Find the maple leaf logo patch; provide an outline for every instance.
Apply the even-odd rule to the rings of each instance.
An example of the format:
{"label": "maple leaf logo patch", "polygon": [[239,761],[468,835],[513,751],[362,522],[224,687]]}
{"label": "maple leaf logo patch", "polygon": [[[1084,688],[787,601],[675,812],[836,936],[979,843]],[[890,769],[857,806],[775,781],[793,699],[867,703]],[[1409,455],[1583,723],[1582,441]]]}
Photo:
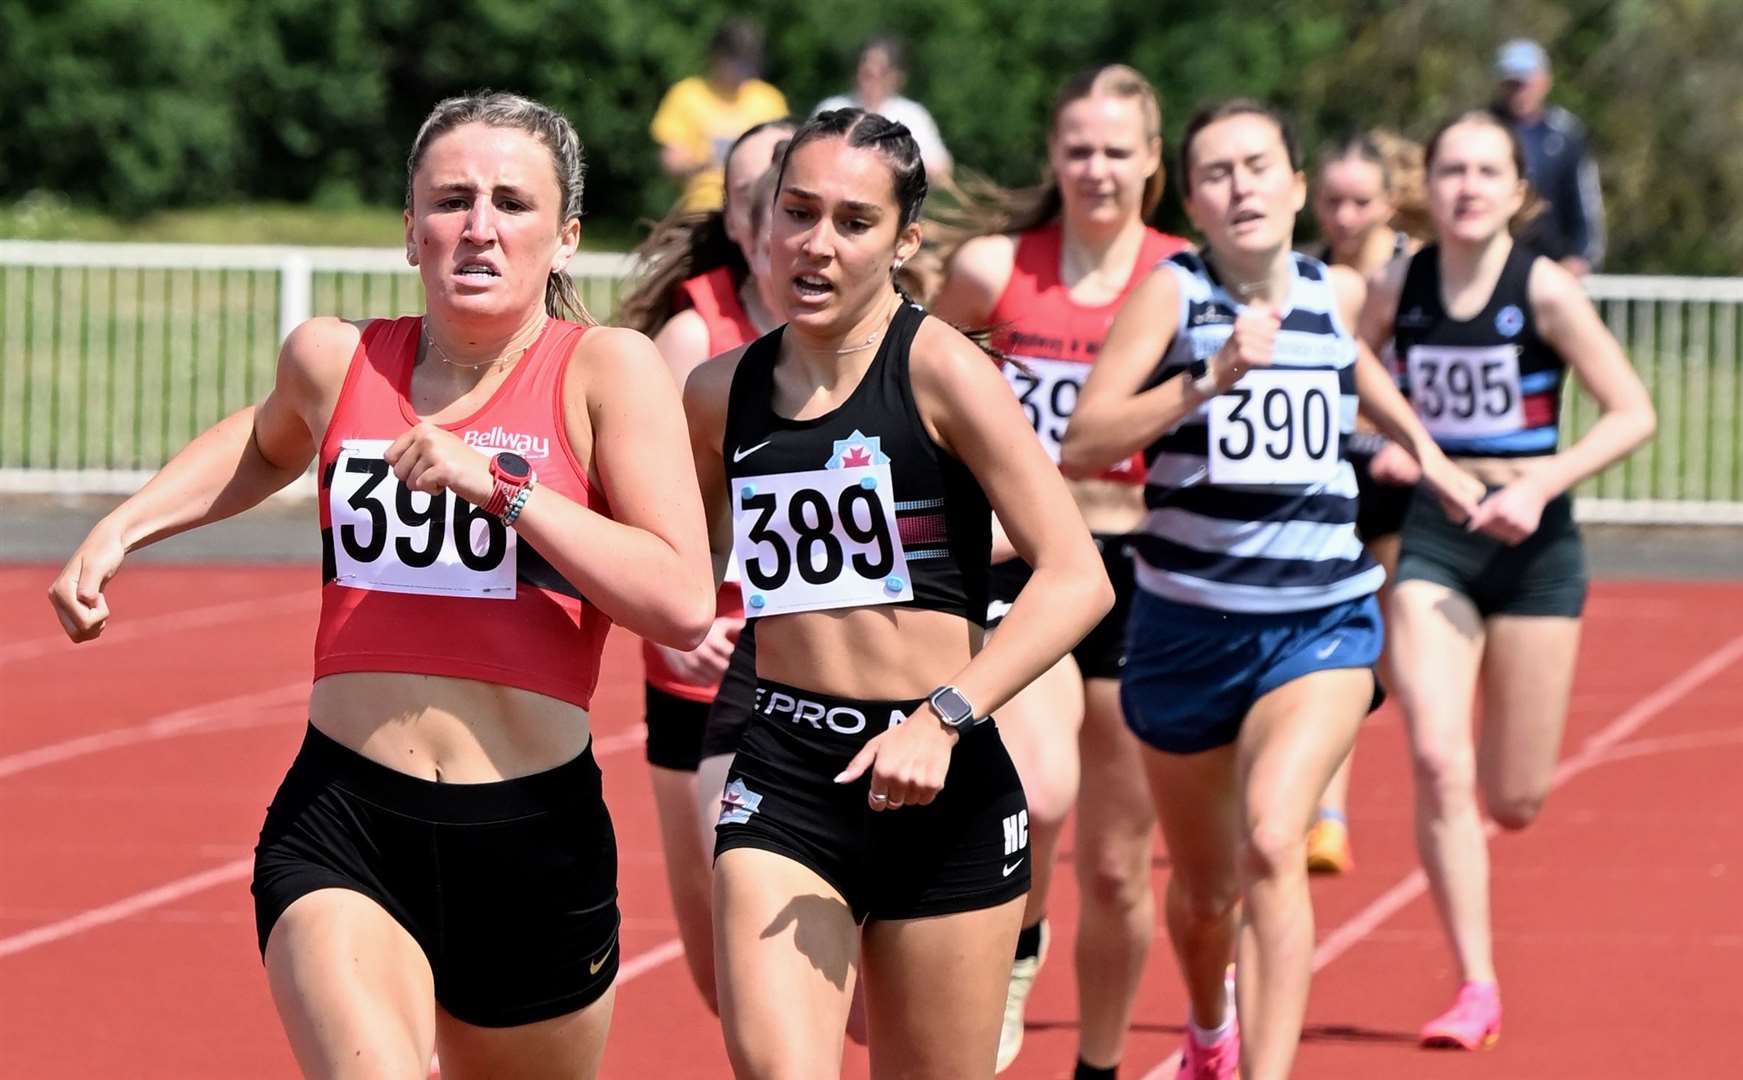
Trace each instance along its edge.
{"label": "maple leaf logo patch", "polygon": [[867,436],[857,429],[846,438],[833,441],[831,457],[824,467],[831,469],[855,468],[889,464],[891,459],[881,451],[879,436]]}

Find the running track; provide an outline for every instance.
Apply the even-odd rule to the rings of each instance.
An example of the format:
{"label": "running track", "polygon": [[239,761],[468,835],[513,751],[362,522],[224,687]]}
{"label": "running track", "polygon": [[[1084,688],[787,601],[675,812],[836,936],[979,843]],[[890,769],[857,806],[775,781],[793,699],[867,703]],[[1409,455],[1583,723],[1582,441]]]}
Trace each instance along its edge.
{"label": "running track", "polygon": [[[0,1077],[273,1077],[294,1075],[255,954],[247,865],[262,812],[301,735],[316,594],[312,567],[130,567],[110,592],[115,621],[102,642],[75,650],[62,639],[43,598],[49,566],[0,566]],[[1743,583],[1602,583],[1594,593],[1557,792],[1534,830],[1493,841],[1499,962],[1507,992],[1506,1034],[1496,1051],[1477,1057],[1415,1050],[1415,1027],[1450,999],[1453,975],[1413,858],[1403,731],[1389,709],[1362,732],[1352,810],[1359,865],[1350,877],[1314,882],[1322,946],[1297,1077],[1589,1078],[1733,1076],[1743,1053],[1743,723]],[[717,1029],[692,992],[676,951],[639,744],[639,667],[630,638],[614,634],[594,714],[622,855],[624,977],[604,1075],[618,1079],[726,1076]],[[1069,928],[1074,901],[1069,871],[1055,887],[1055,950],[1030,1008],[1031,1031],[1012,1078],[1067,1077],[1075,1042]],[[1127,1077],[1169,1076],[1184,1006],[1170,962],[1153,954],[1123,1072]],[[847,1076],[865,1076],[863,1053],[850,1051]]]}

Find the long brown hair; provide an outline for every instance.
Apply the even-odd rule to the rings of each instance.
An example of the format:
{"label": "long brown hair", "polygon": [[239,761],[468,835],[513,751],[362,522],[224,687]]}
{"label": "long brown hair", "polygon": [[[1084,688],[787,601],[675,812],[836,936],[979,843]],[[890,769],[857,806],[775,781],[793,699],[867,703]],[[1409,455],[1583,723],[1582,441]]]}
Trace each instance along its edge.
{"label": "long brown hair", "polygon": [[[614,323],[652,336],[673,316],[676,287],[687,279],[724,267],[730,270],[735,287],[741,285],[750,271],[741,250],[726,232],[727,204],[718,209],[704,212],[674,210],[654,226],[649,236],[634,251],[638,269],[635,285],[618,303]],[[750,138],[773,128],[792,130],[795,124],[789,117],[757,124],[740,135],[726,155],[728,168],[736,151]],[[783,152],[778,148],[768,168],[772,168]],[[730,199],[731,182],[727,177],[726,198]]]}
{"label": "long brown hair", "polygon": [[[445,99],[435,106],[419,128],[407,158],[406,210],[412,210],[414,177],[430,145],[441,136],[470,122],[523,131],[542,143],[550,154],[560,197],[558,211],[560,225],[581,217],[585,165],[582,145],[572,124],[560,113],[530,98],[507,93],[483,91],[476,94]],[[554,270],[548,275],[545,292],[546,313],[553,318],[570,318],[588,326],[595,322],[580,298],[567,272]]]}
{"label": "long brown hair", "polygon": [[1508,140],[1512,161],[1525,192],[1520,208],[1508,221],[1510,235],[1516,236],[1547,209],[1547,205],[1530,183],[1526,175],[1526,156],[1523,142],[1513,126],[1490,109],[1480,108],[1458,113],[1443,121],[1434,131],[1425,146],[1424,161],[1425,173],[1431,171],[1440,142],[1451,128],[1467,123],[1485,125],[1501,131]]}
{"label": "long brown hair", "polygon": [[[939,213],[933,229],[946,261],[965,241],[982,235],[1025,232],[1056,220],[1063,211],[1063,198],[1057,180],[1045,166],[1041,183],[1027,188],[1005,188],[986,178],[964,171],[956,181],[957,208]],[[1081,71],[1062,85],[1051,105],[1048,129],[1051,138],[1065,109],[1079,100],[1098,95],[1136,99],[1142,116],[1146,141],[1160,139],[1162,117],[1159,97],[1153,85],[1137,70],[1125,64],[1104,64]],[[1141,205],[1140,216],[1147,219],[1161,202],[1166,182],[1166,165],[1160,161],[1155,172],[1146,179]]]}

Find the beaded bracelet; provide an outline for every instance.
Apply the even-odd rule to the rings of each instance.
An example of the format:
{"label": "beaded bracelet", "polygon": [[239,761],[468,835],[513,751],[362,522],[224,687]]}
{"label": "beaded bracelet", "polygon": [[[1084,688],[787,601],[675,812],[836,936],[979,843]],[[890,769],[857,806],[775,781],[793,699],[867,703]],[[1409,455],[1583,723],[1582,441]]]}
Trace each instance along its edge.
{"label": "beaded bracelet", "polygon": [[512,526],[521,513],[536,482],[535,478],[529,477],[526,483],[517,492],[501,516],[502,523],[505,527]]}

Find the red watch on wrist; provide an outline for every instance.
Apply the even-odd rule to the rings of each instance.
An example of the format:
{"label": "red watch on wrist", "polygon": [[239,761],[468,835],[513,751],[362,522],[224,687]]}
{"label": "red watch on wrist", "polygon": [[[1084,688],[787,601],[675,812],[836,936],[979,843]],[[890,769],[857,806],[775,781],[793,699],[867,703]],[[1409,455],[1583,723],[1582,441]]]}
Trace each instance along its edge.
{"label": "red watch on wrist", "polygon": [[515,496],[533,480],[534,474],[527,460],[520,455],[510,452],[501,452],[490,458],[490,472],[494,482],[493,491],[482,509],[487,513],[500,517],[505,513]]}

